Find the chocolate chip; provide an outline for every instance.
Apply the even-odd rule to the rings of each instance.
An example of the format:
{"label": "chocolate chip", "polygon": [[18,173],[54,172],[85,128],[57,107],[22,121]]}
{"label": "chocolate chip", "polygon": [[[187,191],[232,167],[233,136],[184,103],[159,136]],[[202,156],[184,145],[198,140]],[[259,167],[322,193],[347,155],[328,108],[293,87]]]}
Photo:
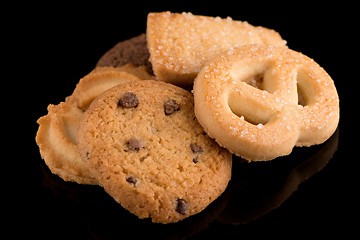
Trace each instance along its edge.
{"label": "chocolate chip", "polygon": [[196,144],[192,143],[191,145],[190,143],[190,147],[193,153],[202,153],[203,152],[203,148],[200,146]]}
{"label": "chocolate chip", "polygon": [[188,206],[188,205],[185,200],[181,199],[178,199],[177,201],[177,205],[176,210],[177,212],[183,215],[187,214]]}
{"label": "chocolate chip", "polygon": [[176,101],[172,99],[168,99],[165,103],[164,105],[165,115],[170,115],[174,113],[176,111],[180,110],[180,106],[179,105]]}
{"label": "chocolate chip", "polygon": [[131,176],[127,178],[126,181],[133,184],[136,184],[137,180],[135,177]]}
{"label": "chocolate chip", "polygon": [[131,92],[127,92],[121,97],[118,103],[118,105],[124,107],[129,108],[133,108],[137,107],[138,103],[138,99],[135,93]]}
{"label": "chocolate chip", "polygon": [[198,156],[196,156],[193,158],[193,162],[196,163],[198,162]]}
{"label": "chocolate chip", "polygon": [[142,147],[143,149],[143,145],[141,141],[135,138],[132,138],[126,142],[126,144],[130,151],[133,151],[138,152]]}

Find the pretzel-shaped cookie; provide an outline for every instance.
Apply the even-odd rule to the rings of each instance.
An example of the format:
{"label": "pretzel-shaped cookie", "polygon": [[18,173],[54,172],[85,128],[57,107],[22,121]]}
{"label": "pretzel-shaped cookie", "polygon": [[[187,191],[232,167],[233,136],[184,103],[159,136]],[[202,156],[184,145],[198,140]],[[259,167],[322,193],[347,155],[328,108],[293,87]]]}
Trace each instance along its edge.
{"label": "pretzel-shaped cookie", "polygon": [[196,116],[208,134],[216,140],[221,146],[225,147],[235,154],[251,161],[269,160],[276,157],[289,154],[294,146],[308,146],[321,143],[328,139],[336,129],[339,121],[339,101],[337,92],[331,77],[320,66],[307,56],[284,47],[268,45],[248,45],[243,47],[231,49],[208,62],[199,74],[194,82],[195,110]]}

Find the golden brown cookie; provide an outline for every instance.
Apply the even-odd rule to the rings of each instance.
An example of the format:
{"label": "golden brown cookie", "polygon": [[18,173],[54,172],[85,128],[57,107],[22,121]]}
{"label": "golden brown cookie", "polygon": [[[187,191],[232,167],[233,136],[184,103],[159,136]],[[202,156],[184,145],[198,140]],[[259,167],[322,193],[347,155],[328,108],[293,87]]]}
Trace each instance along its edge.
{"label": "golden brown cookie", "polygon": [[255,45],[239,47],[224,53],[209,61],[196,78],[194,83],[195,111],[197,118],[209,135],[215,139],[218,143],[237,155],[251,161],[270,160],[290,153],[294,146],[307,146],[323,143],[333,134],[337,127],[339,120],[339,100],[336,88],[332,79],[315,61],[300,53],[281,46],[263,45]]}
{"label": "golden brown cookie", "polygon": [[81,118],[83,114],[82,110],[66,102],[62,102],[57,105],[50,104],[48,107],[48,114],[38,119],[39,128],[36,137],[36,141],[39,147],[41,156],[53,174],[56,174],[66,181],[72,181],[83,184],[96,184],[96,181],[92,177],[86,165],[81,160],[76,145],[76,132]]}
{"label": "golden brown cookie", "polygon": [[147,31],[146,33],[148,48],[154,73],[158,80],[169,82],[183,86],[192,86],[193,80],[207,61],[224,51],[228,50],[233,47],[257,43],[278,45],[285,46],[286,43],[276,31],[261,27],[256,27],[249,24],[247,22],[235,21],[229,17],[225,19],[218,17],[211,17],[195,15],[188,13],[178,13],[162,12],[160,13],[149,13],[147,21]]}
{"label": "golden brown cookie", "polygon": [[97,68],[80,80],[71,96],[67,97],[65,102],[55,105],[50,104],[48,107],[48,114],[38,119],[39,128],[36,137],[36,141],[40,149],[41,155],[52,172],[58,175],[66,181],[73,181],[84,184],[97,184],[96,180],[92,177],[87,167],[80,158],[76,145],[76,132],[84,112],[89,106],[92,101],[99,95],[106,90],[114,86],[125,82],[141,80],[138,76],[146,77],[148,74],[143,67],[136,67],[132,64],[128,64],[123,67],[119,68],[108,67],[104,68]]}
{"label": "golden brown cookie", "polygon": [[78,147],[82,158],[90,168],[92,174],[110,195],[125,208],[140,218],[151,218],[153,222],[167,223],[175,222],[200,212],[220,195],[225,190],[231,175],[231,154],[206,135],[203,129],[195,117],[193,106],[193,97],[191,93],[183,89],[165,82],[148,80],[149,81],[136,81],[123,84],[111,88],[96,99],[85,113],[77,135]]}

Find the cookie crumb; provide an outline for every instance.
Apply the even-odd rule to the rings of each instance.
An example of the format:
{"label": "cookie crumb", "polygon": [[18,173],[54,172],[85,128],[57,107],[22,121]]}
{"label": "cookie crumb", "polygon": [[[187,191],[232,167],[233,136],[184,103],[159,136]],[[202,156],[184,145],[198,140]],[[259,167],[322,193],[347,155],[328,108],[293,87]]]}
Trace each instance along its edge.
{"label": "cookie crumb", "polygon": [[177,201],[177,205],[176,210],[177,212],[183,215],[186,215],[186,213],[187,215],[188,205],[185,200],[182,199],[178,199]]}
{"label": "cookie crumb", "polygon": [[179,105],[175,100],[171,99],[170,99],[166,101],[164,105],[165,115],[169,115],[173,114],[176,111],[180,110],[180,106]]}
{"label": "cookie crumb", "polygon": [[124,94],[119,101],[118,104],[120,106],[128,108],[133,108],[137,107],[138,103],[138,99],[135,93],[131,92],[128,92]]}

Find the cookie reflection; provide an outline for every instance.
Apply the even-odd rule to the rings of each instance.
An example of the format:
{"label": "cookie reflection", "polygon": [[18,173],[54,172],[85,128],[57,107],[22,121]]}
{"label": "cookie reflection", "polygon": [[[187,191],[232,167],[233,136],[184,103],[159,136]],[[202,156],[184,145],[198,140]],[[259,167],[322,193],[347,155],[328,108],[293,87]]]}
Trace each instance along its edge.
{"label": "cookie reflection", "polygon": [[256,219],[278,208],[285,201],[297,190],[299,185],[324,168],[337,150],[339,135],[339,129],[337,129],[333,136],[323,144],[309,148],[295,148],[292,154],[288,156],[276,159],[272,161],[263,163],[248,163],[244,162],[233,165],[233,177],[231,183],[231,198],[226,208],[222,213],[217,220],[223,223],[236,225],[243,224]]}
{"label": "cookie reflection", "polygon": [[63,198],[67,202],[65,210],[83,221],[78,227],[84,227],[83,232],[88,233],[88,238],[101,239],[114,239],[131,234],[133,239],[148,237],[155,237],[159,239],[185,239],[198,233],[207,230],[210,223],[218,221],[224,224],[244,224],[267,214],[279,207],[296,191],[299,185],[324,168],[337,150],[339,134],[338,129],[331,138],[323,144],[307,148],[295,148],[291,155],[268,162],[257,162],[248,163],[234,157],[232,179],[225,192],[202,212],[177,223],[171,224],[154,224],[148,219],[141,220],[124,209],[98,186],[89,186],[66,182],[51,173],[45,164],[41,164],[43,175],[42,182],[44,188],[50,189],[57,203],[61,203]]}
{"label": "cookie reflection", "polygon": [[[227,188],[224,193],[200,213],[173,224],[162,224],[152,223],[150,219],[140,219],[123,208],[116,202],[99,186],[83,185],[64,181],[56,175],[52,174],[45,164],[41,163],[41,167],[43,172],[43,178],[42,182],[44,187],[50,188],[54,196],[58,199],[63,199],[67,202],[70,200],[73,204],[67,204],[67,209],[64,210],[82,219],[83,223],[78,225],[80,226],[85,224],[87,233],[92,239],[116,239],[131,235],[132,239],[149,238],[156,237],[156,239],[185,239],[198,233],[206,229],[210,223],[214,221],[222,212],[226,207],[230,199],[231,188]],[[60,207],[54,205],[53,207]]]}

